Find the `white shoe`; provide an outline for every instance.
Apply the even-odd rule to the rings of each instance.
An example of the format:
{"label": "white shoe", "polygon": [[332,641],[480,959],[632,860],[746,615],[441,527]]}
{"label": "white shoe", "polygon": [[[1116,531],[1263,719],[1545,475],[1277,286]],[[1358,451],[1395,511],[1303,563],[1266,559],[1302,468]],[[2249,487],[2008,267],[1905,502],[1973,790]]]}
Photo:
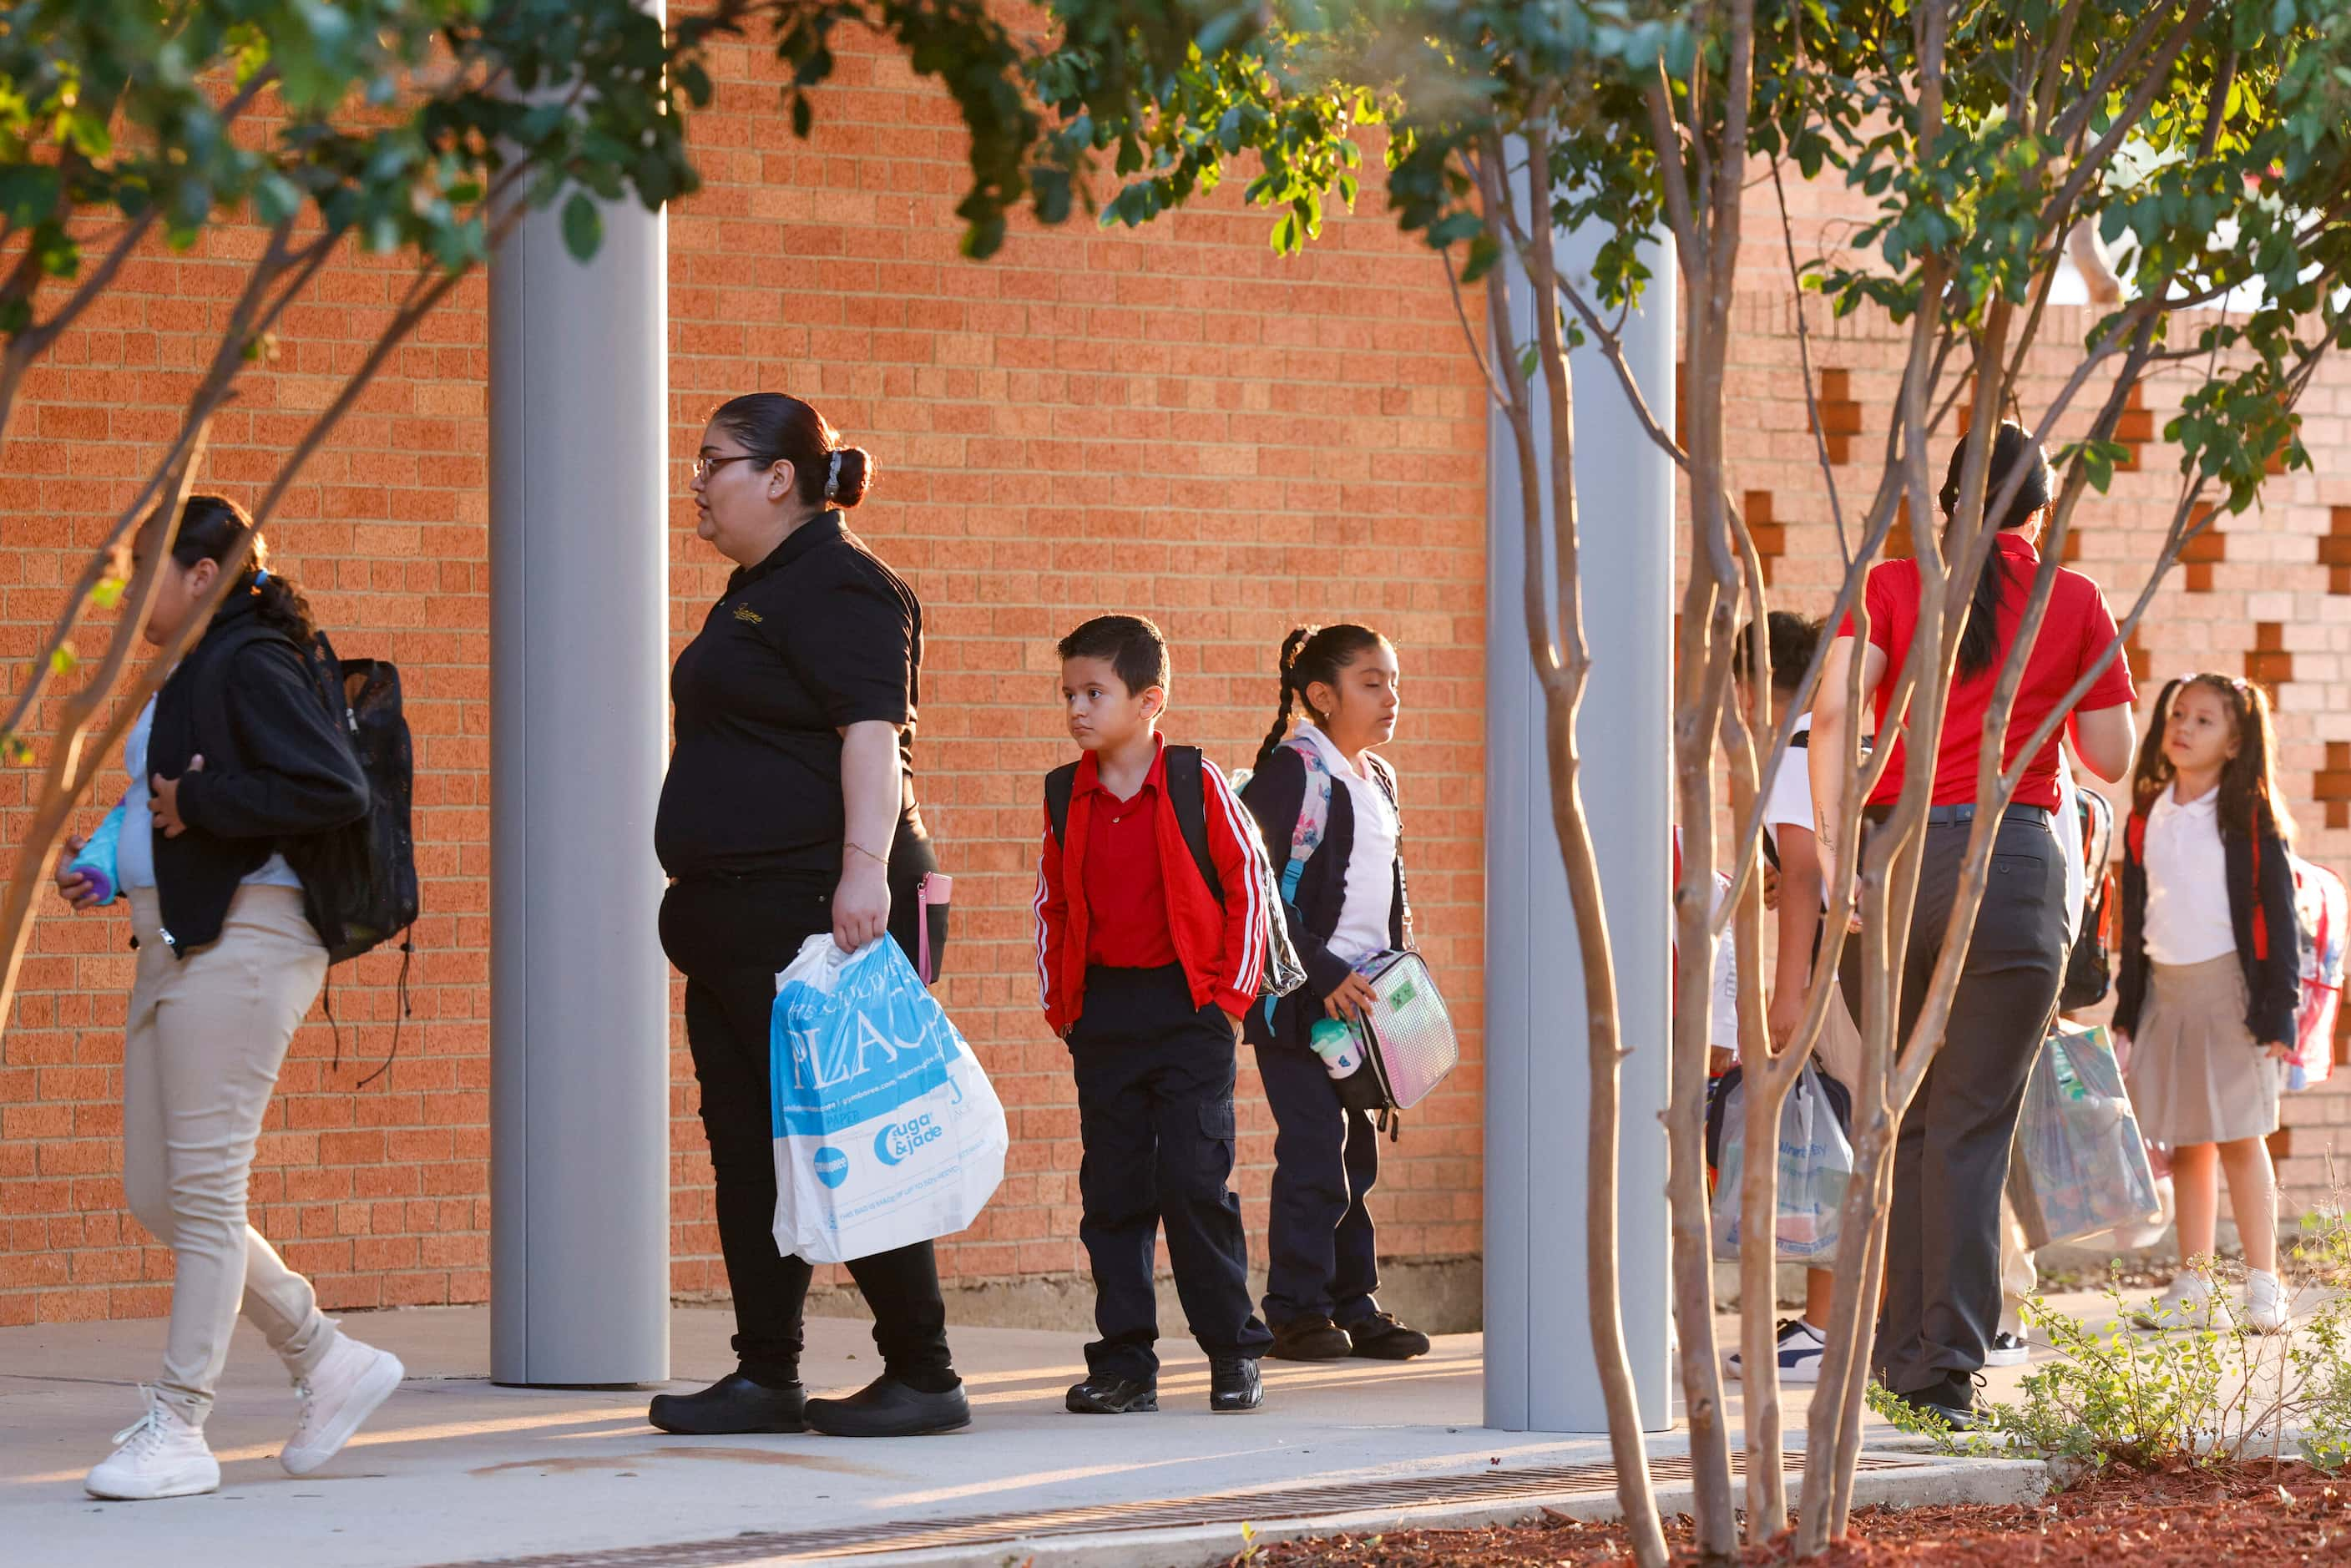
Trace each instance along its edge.
{"label": "white shoe", "polygon": [[290,1475],[308,1475],[331,1460],[402,1381],[405,1368],[396,1356],[338,1333],[336,1342],[309,1377],[296,1382],[302,1407],[296,1429],[280,1455],[281,1465]]}
{"label": "white shoe", "polygon": [[2231,1323],[2226,1303],[2203,1276],[2189,1270],[2177,1274],[2165,1291],[2147,1306],[2131,1314],[2130,1323],[2138,1329],[2155,1331],[2228,1328]]}
{"label": "white shoe", "polygon": [[1997,1333],[1987,1347],[1983,1364],[1989,1367],[2004,1367],[2028,1364],[2030,1357],[2029,1343],[2022,1333],[2003,1330]]}
{"label": "white shoe", "polygon": [[90,1495],[108,1500],[141,1500],[202,1494],[218,1490],[221,1472],[200,1427],[191,1425],[150,1388],[142,1386],[148,1410],[137,1423],[114,1435],[115,1451],[90,1471],[84,1485]]}
{"label": "white shoe", "polygon": [[2290,1328],[2292,1316],[2283,1287],[2275,1273],[2249,1270],[2246,1289],[2239,1322],[2241,1332],[2252,1334],[2267,1335],[2286,1332]]}
{"label": "white shoe", "polygon": [[[1780,1382],[1793,1385],[1817,1385],[1825,1351],[1825,1335],[1801,1318],[1782,1321],[1778,1329],[1776,1359]],[[1741,1354],[1734,1351],[1725,1357],[1724,1369],[1728,1380],[1742,1381]]]}

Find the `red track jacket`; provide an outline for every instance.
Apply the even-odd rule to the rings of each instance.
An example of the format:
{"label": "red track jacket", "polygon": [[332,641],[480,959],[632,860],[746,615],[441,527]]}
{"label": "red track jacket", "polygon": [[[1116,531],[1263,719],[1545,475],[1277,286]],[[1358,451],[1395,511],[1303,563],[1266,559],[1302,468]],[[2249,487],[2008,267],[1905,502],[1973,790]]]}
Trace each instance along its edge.
{"label": "red track jacket", "polygon": [[[1164,784],[1164,768],[1155,819],[1171,940],[1186,974],[1196,1008],[1213,1001],[1237,1019],[1256,1000],[1267,956],[1264,888],[1271,877],[1254,823],[1217,768],[1204,759],[1202,776],[1210,855],[1227,896],[1222,905],[1212,896],[1184,839]],[[1040,1001],[1050,1027],[1065,1039],[1082,1013],[1090,914],[1083,894],[1083,864],[1097,765],[1090,752],[1081,758],[1066,828],[1066,847],[1055,838],[1049,815],[1044,821],[1035,907]]]}

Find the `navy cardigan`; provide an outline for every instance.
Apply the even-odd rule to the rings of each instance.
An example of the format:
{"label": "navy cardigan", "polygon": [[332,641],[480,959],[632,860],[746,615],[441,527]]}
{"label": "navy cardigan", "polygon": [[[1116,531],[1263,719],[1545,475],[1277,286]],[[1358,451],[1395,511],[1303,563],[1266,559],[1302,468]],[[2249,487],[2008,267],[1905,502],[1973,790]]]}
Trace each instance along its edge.
{"label": "navy cardigan", "polygon": [[[1306,969],[1307,984],[1289,996],[1252,1006],[1244,1019],[1244,1033],[1253,1045],[1306,1049],[1313,1021],[1326,1016],[1322,1002],[1344,979],[1352,966],[1330,952],[1326,945],[1343,915],[1354,829],[1352,795],[1343,779],[1334,777],[1323,839],[1305,863],[1295,894],[1284,901],[1283,913],[1290,936]],[[1286,746],[1242,788],[1241,798],[1260,827],[1277,878],[1288,864],[1293,834],[1303,806],[1308,776],[1304,760]],[[1403,949],[1411,938],[1400,826],[1389,917],[1391,948]],[[1383,758],[1366,753],[1376,783],[1395,801],[1395,777]]]}
{"label": "navy cardigan", "polygon": [[[2260,833],[2251,836],[2224,822],[2220,825],[2229,904],[2248,997],[2247,1028],[2258,1044],[2294,1043],[2300,999],[2300,939],[2295,910],[2292,865],[2286,847],[2264,809]],[[2145,1000],[2148,964],[2143,946],[2147,885],[2144,857],[2146,811],[2134,810],[2124,834],[2120,953],[2113,1029],[2125,1035],[2136,1032]]]}

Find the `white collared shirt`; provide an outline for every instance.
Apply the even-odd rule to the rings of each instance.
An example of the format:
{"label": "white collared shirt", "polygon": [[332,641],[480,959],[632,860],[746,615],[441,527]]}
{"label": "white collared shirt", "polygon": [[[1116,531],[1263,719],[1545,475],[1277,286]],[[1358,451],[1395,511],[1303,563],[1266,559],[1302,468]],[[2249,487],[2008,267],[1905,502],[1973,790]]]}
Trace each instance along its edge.
{"label": "white collared shirt", "polygon": [[2218,784],[2196,800],[2179,803],[2171,786],[2165,788],[2149,810],[2145,836],[2144,858],[2147,887],[2144,932],[2146,953],[2152,962],[2174,967],[2202,963],[2237,951],[2227,887],[2225,857],[2217,818]]}
{"label": "white collared shirt", "polygon": [[1351,964],[1391,947],[1395,863],[1400,828],[1396,812],[1381,785],[1366,770],[1359,772],[1314,723],[1301,719],[1295,732],[1314,746],[1335,782],[1347,789],[1353,809],[1353,845],[1345,872],[1340,920],[1325,945],[1333,955]]}

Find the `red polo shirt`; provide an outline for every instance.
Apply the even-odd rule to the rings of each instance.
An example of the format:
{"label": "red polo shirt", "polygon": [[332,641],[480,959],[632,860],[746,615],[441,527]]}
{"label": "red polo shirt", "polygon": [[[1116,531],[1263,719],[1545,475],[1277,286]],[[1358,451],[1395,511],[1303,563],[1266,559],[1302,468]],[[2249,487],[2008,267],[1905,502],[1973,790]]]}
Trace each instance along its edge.
{"label": "red polo shirt", "polygon": [[1165,747],[1161,747],[1138,792],[1125,801],[1117,799],[1093,777],[1081,787],[1092,793],[1081,881],[1089,915],[1086,960],[1089,965],[1124,968],[1156,968],[1179,962],[1170,932],[1155,826],[1159,800],[1165,789]]}
{"label": "red polo shirt", "polygon": [[[2001,762],[2003,768],[2012,764],[2024,743],[2075,683],[2116,640],[2116,626],[2096,583],[2083,573],[2060,568],[2012,708]],[[2001,668],[2014,644],[2040,559],[2032,544],[2017,533],[2003,531],[1996,542],[2008,583],[1998,615],[1999,652],[1991,665],[1974,677],[1959,677],[1949,694],[1936,768],[1933,805],[1973,802],[1989,710]],[[1887,704],[1918,623],[1922,585],[1915,559],[1884,561],[1871,570],[1865,586],[1870,643],[1886,653],[1889,667],[1873,695],[1877,736],[1890,735]],[[2057,808],[2060,727],[2027,766],[2013,803]],[[2133,701],[2135,690],[2126,658],[2118,654],[2075,706],[2075,711],[2096,711]],[[1892,804],[1900,795],[1907,765],[1904,742],[1896,737],[1895,755],[1869,803]],[[1849,615],[1837,634],[1854,636],[1855,623]]]}

